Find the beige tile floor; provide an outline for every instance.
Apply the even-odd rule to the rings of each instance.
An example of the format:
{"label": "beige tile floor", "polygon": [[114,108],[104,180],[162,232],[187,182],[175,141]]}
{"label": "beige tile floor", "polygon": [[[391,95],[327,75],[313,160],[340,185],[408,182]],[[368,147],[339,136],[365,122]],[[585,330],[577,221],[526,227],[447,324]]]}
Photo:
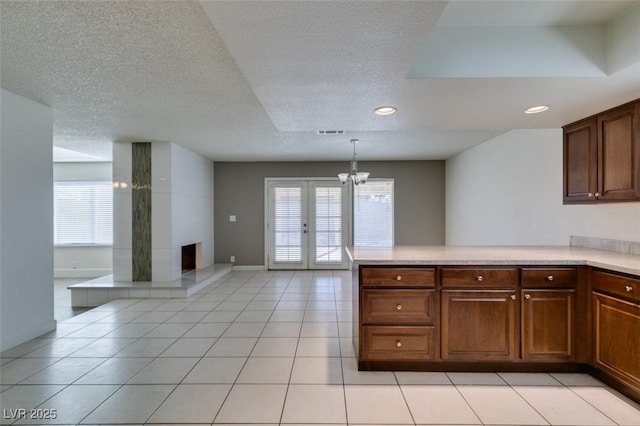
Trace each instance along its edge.
{"label": "beige tile floor", "polygon": [[[2,424],[192,424],[471,425],[640,425],[640,407],[589,376],[571,374],[358,372],[350,339],[351,300],[350,275],[347,271],[302,272],[233,272],[187,300],[123,300],[110,303],[61,321],[56,331],[2,353],[0,371]],[[26,409],[27,418],[16,418],[16,409]],[[50,417],[55,409],[55,419],[29,418],[31,414]]]}

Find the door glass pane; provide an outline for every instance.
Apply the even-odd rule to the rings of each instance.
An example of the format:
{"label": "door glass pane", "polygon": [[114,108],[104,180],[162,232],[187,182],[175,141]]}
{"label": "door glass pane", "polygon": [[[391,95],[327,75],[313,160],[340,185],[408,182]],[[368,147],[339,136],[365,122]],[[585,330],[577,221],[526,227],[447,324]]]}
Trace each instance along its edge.
{"label": "door glass pane", "polygon": [[301,209],[302,197],[302,189],[294,187],[274,187],[275,227],[275,262],[298,262],[302,261],[301,233],[302,213]]}
{"label": "door glass pane", "polygon": [[315,263],[342,263],[342,251],[342,187],[315,187],[315,240],[316,242],[315,253]]}

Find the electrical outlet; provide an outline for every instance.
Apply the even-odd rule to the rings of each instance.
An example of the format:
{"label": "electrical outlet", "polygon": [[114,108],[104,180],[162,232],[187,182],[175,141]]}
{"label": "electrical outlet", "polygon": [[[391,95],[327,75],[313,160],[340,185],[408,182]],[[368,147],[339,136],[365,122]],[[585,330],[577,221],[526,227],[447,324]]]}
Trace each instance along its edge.
{"label": "electrical outlet", "polygon": [[235,262],[235,256],[233,255],[231,256],[230,257],[230,262],[233,262],[231,263]]}

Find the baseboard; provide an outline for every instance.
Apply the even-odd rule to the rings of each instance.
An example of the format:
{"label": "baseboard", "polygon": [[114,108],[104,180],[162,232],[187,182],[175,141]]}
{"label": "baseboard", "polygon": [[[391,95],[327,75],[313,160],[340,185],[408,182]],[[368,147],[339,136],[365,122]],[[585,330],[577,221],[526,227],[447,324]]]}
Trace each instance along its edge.
{"label": "baseboard", "polygon": [[57,323],[55,319],[53,320],[43,322],[32,327],[27,331],[19,334],[19,335],[7,338],[6,333],[2,333],[2,337],[0,340],[0,352],[8,350],[14,347],[50,332],[55,330]]}
{"label": "baseboard", "polygon": [[263,271],[267,268],[263,265],[233,265],[232,267],[232,271]]}
{"label": "baseboard", "polygon": [[112,274],[113,273],[112,269],[106,268],[102,268],[98,269],[54,269],[54,278],[98,278],[103,276]]}

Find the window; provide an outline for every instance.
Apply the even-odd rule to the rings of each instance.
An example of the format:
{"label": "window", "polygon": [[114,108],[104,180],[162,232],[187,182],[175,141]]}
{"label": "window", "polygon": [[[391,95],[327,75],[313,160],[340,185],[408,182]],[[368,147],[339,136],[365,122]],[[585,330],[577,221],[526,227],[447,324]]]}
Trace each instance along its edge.
{"label": "window", "polygon": [[60,245],[73,244],[92,244],[111,245],[113,241],[113,188],[110,181],[59,181],[54,183],[54,244]]}
{"label": "window", "polygon": [[391,179],[369,179],[366,184],[357,185],[354,189],[354,245],[358,246],[393,246],[393,233],[394,223],[393,214],[394,208],[393,195],[394,181]]}

